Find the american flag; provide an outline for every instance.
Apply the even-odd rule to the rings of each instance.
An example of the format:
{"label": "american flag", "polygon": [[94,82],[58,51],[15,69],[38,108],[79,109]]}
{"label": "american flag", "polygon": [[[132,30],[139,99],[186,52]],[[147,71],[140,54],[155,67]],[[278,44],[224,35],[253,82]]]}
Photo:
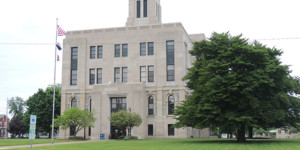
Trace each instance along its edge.
{"label": "american flag", "polygon": [[66,33],[59,25],[58,27],[58,36],[62,36],[66,35]]}

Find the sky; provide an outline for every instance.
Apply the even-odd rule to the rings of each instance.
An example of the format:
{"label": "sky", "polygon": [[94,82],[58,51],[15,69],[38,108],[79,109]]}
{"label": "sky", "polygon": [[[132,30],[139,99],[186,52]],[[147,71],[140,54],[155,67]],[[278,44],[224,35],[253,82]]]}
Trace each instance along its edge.
{"label": "sky", "polygon": [[[128,15],[128,0],[75,0],[71,1],[63,0],[2,0],[0,7],[0,110],[0,114],[5,112],[7,98],[18,96],[26,100],[40,88],[44,89],[49,85],[54,83],[54,77],[55,43],[56,18],[58,18],[58,24],[66,31],[89,29],[95,29],[125,26]],[[280,58],[284,65],[290,65],[291,76],[300,76],[300,63],[299,59],[300,53],[300,22],[299,18],[300,12],[299,8],[300,4],[300,0],[190,0],[161,0],[162,12],[162,23],[168,23],[181,22],[189,34],[204,33],[208,39],[213,32],[229,32],[233,35],[243,34],[243,38],[247,38],[251,41],[255,39],[271,48],[275,47],[282,50],[283,54]],[[61,83],[61,60],[57,65],[56,83]],[[58,40],[61,44],[64,37],[59,37]],[[57,53],[62,57],[62,50]]]}

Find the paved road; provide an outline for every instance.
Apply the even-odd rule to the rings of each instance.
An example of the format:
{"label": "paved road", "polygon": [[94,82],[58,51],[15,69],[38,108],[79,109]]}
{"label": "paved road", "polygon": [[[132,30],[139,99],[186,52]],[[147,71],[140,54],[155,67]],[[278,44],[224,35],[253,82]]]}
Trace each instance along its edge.
{"label": "paved road", "polygon": [[[86,141],[70,142],[57,143],[51,144],[52,143],[43,144],[33,144],[33,147],[50,146],[55,145],[61,145],[70,144],[81,143],[94,142],[98,142],[99,140],[95,141]],[[12,149],[21,148],[26,148],[28,147],[29,149],[30,145],[19,145],[17,146],[8,146],[0,147],[0,150]]]}

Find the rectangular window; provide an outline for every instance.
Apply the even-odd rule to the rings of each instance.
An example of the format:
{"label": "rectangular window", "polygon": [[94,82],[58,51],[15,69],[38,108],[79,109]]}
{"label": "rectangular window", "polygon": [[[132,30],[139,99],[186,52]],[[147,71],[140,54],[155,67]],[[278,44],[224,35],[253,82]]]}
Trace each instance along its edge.
{"label": "rectangular window", "polygon": [[122,70],[122,81],[123,83],[127,83],[127,67],[123,67]]}
{"label": "rectangular window", "polygon": [[137,18],[140,18],[141,14],[140,16],[141,13],[141,9],[140,0],[137,0]]}
{"label": "rectangular window", "polygon": [[153,136],[153,124],[148,124],[148,136]]}
{"label": "rectangular window", "polygon": [[98,46],[97,49],[97,58],[103,58],[103,46]]}
{"label": "rectangular window", "polygon": [[120,44],[116,44],[115,47],[115,57],[120,57]]}
{"label": "rectangular window", "polygon": [[91,127],[89,127],[89,131],[88,135],[91,136]]}
{"label": "rectangular window", "polygon": [[167,68],[167,81],[175,81],[175,69],[174,65],[168,65]]}
{"label": "rectangular window", "polygon": [[72,47],[71,50],[71,68],[70,83],[72,85],[77,85],[77,71],[78,55],[78,47]]}
{"label": "rectangular window", "polygon": [[146,82],[146,66],[141,66],[140,69],[140,82]]}
{"label": "rectangular window", "polygon": [[154,100],[153,96],[149,96],[148,99],[148,115],[154,115]]}
{"label": "rectangular window", "polygon": [[115,83],[119,83],[120,81],[120,68],[114,68],[114,81]]}
{"label": "rectangular window", "polygon": [[174,41],[167,41],[167,65],[174,65]]}
{"label": "rectangular window", "polygon": [[174,55],[174,41],[167,41],[166,49],[168,50],[166,50],[167,52],[166,51],[167,58],[166,62],[167,66],[167,81],[175,81],[175,69],[174,64],[175,66]]}
{"label": "rectangular window", "polygon": [[122,57],[127,57],[128,55],[128,44],[122,44]]}
{"label": "rectangular window", "polygon": [[126,110],[127,108],[127,101],[126,97],[123,97],[119,98],[111,98],[111,113],[114,113],[119,111],[120,110]]}
{"label": "rectangular window", "polygon": [[78,56],[78,48],[76,47],[77,48],[72,48],[71,51],[71,69],[73,70],[77,70],[77,66]]}
{"label": "rectangular window", "polygon": [[174,133],[175,129],[171,126],[173,126],[173,124],[168,124],[168,136],[174,136],[175,135],[175,131]]}
{"label": "rectangular window", "polygon": [[146,43],[140,43],[140,56],[146,56]]}
{"label": "rectangular window", "polygon": [[154,55],[154,43],[153,42],[149,42],[148,45],[148,55]]}
{"label": "rectangular window", "polygon": [[96,84],[95,83],[95,69],[90,69],[90,82],[89,80],[90,85]]}
{"label": "rectangular window", "polygon": [[153,66],[148,66],[148,82],[154,82],[154,66],[152,65]]}
{"label": "rectangular window", "polygon": [[71,70],[71,85],[77,85],[77,70]]}
{"label": "rectangular window", "polygon": [[102,84],[102,68],[98,68],[97,71],[97,84]]}
{"label": "rectangular window", "polygon": [[144,0],[144,5],[143,3],[144,7],[144,16],[146,19],[147,15],[147,0]]}
{"label": "rectangular window", "polygon": [[96,47],[95,46],[91,46],[90,49],[90,59],[95,59],[96,53],[96,49],[95,51]]}

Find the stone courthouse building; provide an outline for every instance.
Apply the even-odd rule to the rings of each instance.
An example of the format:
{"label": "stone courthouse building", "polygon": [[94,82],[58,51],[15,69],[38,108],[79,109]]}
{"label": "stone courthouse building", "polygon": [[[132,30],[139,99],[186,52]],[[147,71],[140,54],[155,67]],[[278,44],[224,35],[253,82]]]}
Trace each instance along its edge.
{"label": "stone courthouse building", "polygon": [[[127,131],[123,129],[118,129],[112,126],[109,121],[111,114],[120,110],[125,110],[140,114],[143,120],[141,126],[133,128],[132,134],[141,138],[177,138],[202,137],[209,137],[209,129],[200,130],[187,127],[188,128],[175,129],[171,127],[176,121],[174,118],[174,108],[187,98],[190,92],[182,78],[187,74],[188,68],[192,66],[193,57],[187,52],[193,48],[192,42],[205,39],[204,34],[199,34],[189,35],[186,31],[181,23],[171,23],[163,24],[161,21],[161,9],[160,0],[129,0],[129,15],[125,27],[72,31],[68,31],[64,43],[62,81],[62,94],[61,113],[72,107],[76,107],[94,112],[96,119],[93,128],[88,128],[80,132],[78,136],[83,136],[85,131],[87,137],[94,139],[99,139],[100,134],[104,133],[106,139],[112,138],[116,138]],[[67,130],[60,130],[59,137],[64,138],[74,134],[72,128]]]}

